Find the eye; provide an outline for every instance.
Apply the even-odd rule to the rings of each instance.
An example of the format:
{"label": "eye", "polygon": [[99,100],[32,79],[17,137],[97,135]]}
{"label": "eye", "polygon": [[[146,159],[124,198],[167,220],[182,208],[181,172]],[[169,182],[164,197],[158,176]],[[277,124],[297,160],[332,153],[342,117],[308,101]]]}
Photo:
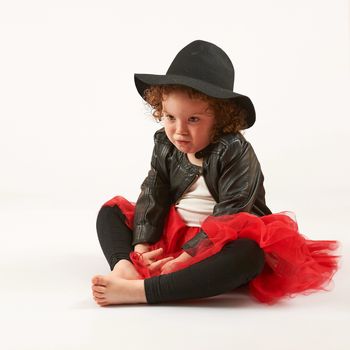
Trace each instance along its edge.
{"label": "eye", "polygon": [[172,121],[176,119],[171,115],[166,115],[168,114],[164,115],[164,116],[167,120]]}
{"label": "eye", "polygon": [[172,115],[164,114],[163,115],[161,119],[163,122],[169,122],[167,123],[175,121],[175,119]]}
{"label": "eye", "polygon": [[196,123],[198,123],[200,120],[200,118],[193,116],[189,118],[188,121],[193,124]]}

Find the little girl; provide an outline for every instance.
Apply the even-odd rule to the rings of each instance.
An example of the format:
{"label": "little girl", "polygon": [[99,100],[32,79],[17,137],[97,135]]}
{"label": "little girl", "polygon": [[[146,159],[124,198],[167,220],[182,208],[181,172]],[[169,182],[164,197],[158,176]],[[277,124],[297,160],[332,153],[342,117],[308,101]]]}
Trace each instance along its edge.
{"label": "little girl", "polygon": [[312,241],[299,233],[297,223],[292,212],[272,213],[265,203],[264,177],[259,162],[251,145],[240,132],[252,126],[255,121],[255,111],[251,100],[246,96],[233,92],[234,68],[227,54],[215,44],[196,39],[185,47],[177,54],[165,75],[135,74],[135,82],[138,92],[153,109],[153,116],[165,126],[154,134],[154,146],[149,173],[141,186],[141,192],[135,204],[118,195],[104,204],[99,212],[97,220],[97,232],[103,252],[110,266],[111,274],[93,276],[92,288],[95,301],[100,305],[142,303],[153,304],[213,296],[231,291],[240,286],[249,286],[249,295],[261,302],[272,304],[285,297],[291,297],[299,293],[306,294],[326,288],[338,267],[338,257],[329,253],[338,247],[338,241]]}

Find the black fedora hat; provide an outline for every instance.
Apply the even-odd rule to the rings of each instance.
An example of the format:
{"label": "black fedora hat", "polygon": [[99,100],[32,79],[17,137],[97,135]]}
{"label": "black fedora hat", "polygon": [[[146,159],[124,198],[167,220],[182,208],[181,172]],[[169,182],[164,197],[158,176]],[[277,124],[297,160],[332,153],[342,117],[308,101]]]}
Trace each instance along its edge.
{"label": "black fedora hat", "polygon": [[220,48],[214,44],[203,40],[197,40],[192,42],[180,50],[172,62],[165,75],[145,74],[134,73],[134,78],[137,90],[143,99],[144,97],[144,92],[150,85],[166,85],[175,84],[190,87],[209,96],[221,99],[231,99],[236,102],[247,111],[247,128],[251,127],[255,122],[256,119],[254,106],[250,98],[246,96],[233,91],[234,79],[235,74],[233,65],[227,54]]}

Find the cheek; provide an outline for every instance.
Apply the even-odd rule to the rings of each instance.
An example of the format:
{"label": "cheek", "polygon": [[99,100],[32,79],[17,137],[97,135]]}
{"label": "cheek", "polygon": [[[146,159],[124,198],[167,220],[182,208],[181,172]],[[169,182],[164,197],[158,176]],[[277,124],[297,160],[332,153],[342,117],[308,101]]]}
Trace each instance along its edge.
{"label": "cheek", "polygon": [[170,127],[165,127],[165,132],[168,138],[171,139],[172,139],[173,133],[172,128]]}
{"label": "cheek", "polygon": [[197,142],[197,143],[205,146],[210,142],[210,138],[211,134],[209,129],[205,129],[207,130],[201,130],[200,132],[196,132],[194,136],[194,138]]}
{"label": "cheek", "polygon": [[211,124],[207,126],[206,131],[206,133],[205,133],[207,137],[211,137],[211,136],[214,131],[214,123],[211,123]]}
{"label": "cheek", "polygon": [[210,144],[209,143],[211,142],[212,138],[213,130],[212,128],[208,128],[207,130],[206,128],[206,131],[201,133],[200,138],[202,143]]}

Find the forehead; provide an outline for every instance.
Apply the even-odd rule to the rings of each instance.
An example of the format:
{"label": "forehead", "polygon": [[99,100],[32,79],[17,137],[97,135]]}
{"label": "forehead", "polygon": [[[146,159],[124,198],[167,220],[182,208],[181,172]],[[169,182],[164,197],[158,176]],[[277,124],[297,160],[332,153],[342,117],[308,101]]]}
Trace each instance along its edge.
{"label": "forehead", "polygon": [[162,108],[164,112],[176,114],[185,114],[189,113],[202,114],[211,114],[211,111],[209,107],[209,103],[200,99],[193,99],[189,97],[186,93],[182,92],[172,92],[166,95],[163,95],[162,104]]}

